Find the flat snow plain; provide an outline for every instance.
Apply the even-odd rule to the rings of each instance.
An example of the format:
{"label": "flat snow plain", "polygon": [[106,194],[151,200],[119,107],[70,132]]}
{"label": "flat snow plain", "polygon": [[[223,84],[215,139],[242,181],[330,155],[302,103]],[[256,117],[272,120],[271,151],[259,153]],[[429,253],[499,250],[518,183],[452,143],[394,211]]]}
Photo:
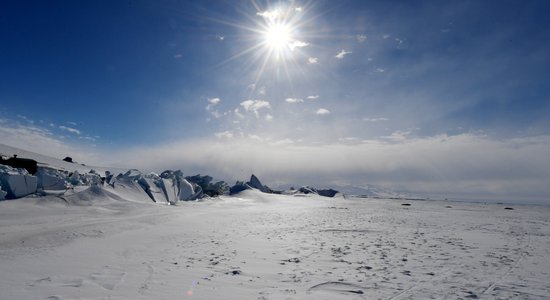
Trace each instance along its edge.
{"label": "flat snow plain", "polygon": [[499,204],[476,204],[436,201],[413,201],[283,196],[247,191],[235,196],[210,199],[200,202],[183,202],[176,206],[161,205],[150,202],[125,198],[123,193],[105,188],[92,188],[61,199],[54,196],[0,202],[0,299],[431,299],[548,299],[550,295],[550,207],[516,205],[512,211]]}

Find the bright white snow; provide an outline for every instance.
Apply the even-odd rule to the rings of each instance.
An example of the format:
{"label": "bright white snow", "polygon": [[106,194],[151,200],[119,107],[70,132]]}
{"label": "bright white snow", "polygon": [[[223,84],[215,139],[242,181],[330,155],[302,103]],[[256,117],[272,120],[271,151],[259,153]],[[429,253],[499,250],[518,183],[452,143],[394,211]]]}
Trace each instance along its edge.
{"label": "bright white snow", "polygon": [[312,195],[299,197],[266,194],[250,189],[233,197],[225,196],[199,202],[179,202],[176,206],[156,205],[148,197],[137,199],[131,187],[115,184],[115,188],[94,186],[81,191],[70,191],[64,195],[22,199],[0,202],[0,299],[339,299],[453,299],[464,298],[501,299],[515,298],[544,299],[550,297],[550,207],[514,206],[512,211],[498,204],[483,205],[437,201],[411,201],[347,198],[329,198]]}

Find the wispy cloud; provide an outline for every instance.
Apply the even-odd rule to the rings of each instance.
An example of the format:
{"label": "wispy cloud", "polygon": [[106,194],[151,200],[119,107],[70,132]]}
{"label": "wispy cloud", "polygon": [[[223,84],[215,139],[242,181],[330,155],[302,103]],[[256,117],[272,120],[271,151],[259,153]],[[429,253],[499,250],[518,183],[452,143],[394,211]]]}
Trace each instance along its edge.
{"label": "wispy cloud", "polygon": [[358,34],[357,36],[356,34],[356,38],[357,42],[362,43],[366,41],[367,40],[367,36],[363,34]]}
{"label": "wispy cloud", "polygon": [[179,59],[183,57],[183,54],[179,53],[178,53],[173,56],[175,59]]}
{"label": "wispy cloud", "polygon": [[300,103],[303,102],[303,99],[297,98],[287,98],[284,100],[288,103],[292,103],[292,104],[296,103]]}
{"label": "wispy cloud", "polygon": [[329,115],[330,113],[330,111],[329,110],[324,108],[321,108],[317,110],[316,113],[318,115]]}
{"label": "wispy cloud", "polygon": [[233,134],[231,131],[225,131],[221,132],[215,133],[215,137],[219,139],[229,139],[233,138],[234,135]]}
{"label": "wispy cloud", "polygon": [[271,21],[273,21],[281,17],[282,17],[282,11],[278,10],[272,10],[270,11],[256,12],[257,15],[262,17]]}
{"label": "wispy cloud", "polygon": [[17,117],[31,124],[34,124],[34,120],[31,119],[23,115],[17,114]]}
{"label": "wispy cloud", "polygon": [[271,107],[270,103],[268,101],[262,100],[247,100],[240,103],[240,105],[248,112],[254,112],[257,118],[258,116],[259,118],[259,110],[264,109],[270,109]]}
{"label": "wispy cloud", "polygon": [[353,53],[351,51],[347,51],[343,49],[336,55],[335,54],[335,58],[339,59],[343,59],[346,55]]}
{"label": "wispy cloud", "polygon": [[385,72],[385,69],[381,68],[376,68],[374,72],[378,73],[382,73]]}
{"label": "wispy cloud", "polygon": [[297,12],[302,12],[303,10],[303,8],[301,7],[296,7],[293,9]]}
{"label": "wispy cloud", "polygon": [[61,125],[58,128],[65,131],[78,135],[82,134],[81,133],[81,131],[75,128],[65,126]]}
{"label": "wispy cloud", "polygon": [[362,121],[373,122],[378,122],[385,121],[389,121],[389,119],[387,118],[382,117],[372,118],[367,117],[362,119],[364,120]]}
{"label": "wispy cloud", "polygon": [[307,99],[311,100],[315,100],[319,98],[319,95],[310,95],[306,97],[308,98]]}
{"label": "wispy cloud", "polygon": [[318,64],[318,58],[316,57],[309,57],[308,60],[308,64]]}
{"label": "wispy cloud", "polygon": [[267,121],[271,121],[275,118],[270,114],[268,114],[265,116],[265,120]]}
{"label": "wispy cloud", "polygon": [[388,136],[383,137],[383,139],[385,139],[389,141],[398,142],[404,141],[407,140],[412,133],[412,131],[411,130],[403,131],[399,130],[392,133]]}
{"label": "wispy cloud", "polygon": [[212,108],[220,103],[221,99],[216,97],[217,98],[209,98],[207,99],[208,105],[207,104],[206,109],[208,112]]}

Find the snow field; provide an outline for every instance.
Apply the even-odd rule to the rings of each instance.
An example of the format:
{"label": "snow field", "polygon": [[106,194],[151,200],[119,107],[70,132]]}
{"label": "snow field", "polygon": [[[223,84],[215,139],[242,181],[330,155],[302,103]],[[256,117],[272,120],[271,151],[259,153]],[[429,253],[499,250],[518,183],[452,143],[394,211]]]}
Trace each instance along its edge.
{"label": "snow field", "polygon": [[247,191],[232,197],[213,198],[202,202],[181,202],[176,206],[152,205],[150,200],[125,199],[130,195],[104,188],[77,192],[62,199],[54,196],[0,202],[0,295],[2,299],[339,299],[397,299],[458,298],[505,299],[512,298],[545,299],[550,293],[550,207],[516,206],[507,211],[504,206],[431,201],[410,201],[408,207],[398,200],[328,198],[316,196],[296,197]]}

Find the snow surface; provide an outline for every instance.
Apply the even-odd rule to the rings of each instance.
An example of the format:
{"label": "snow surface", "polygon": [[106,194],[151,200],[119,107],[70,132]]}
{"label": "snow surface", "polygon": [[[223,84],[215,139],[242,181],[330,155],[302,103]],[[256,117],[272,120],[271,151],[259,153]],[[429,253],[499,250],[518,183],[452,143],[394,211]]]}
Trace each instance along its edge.
{"label": "snow surface", "polygon": [[[482,204],[441,201],[419,201],[382,199],[383,191],[370,187],[360,192],[370,198],[337,196],[331,199],[313,193],[267,194],[255,189],[233,195],[187,202],[177,201],[203,194],[200,186],[185,179],[180,171],[144,175],[136,170],[107,172],[104,184],[100,177],[107,169],[79,165],[0,145],[0,153],[36,159],[42,171],[38,175],[39,188],[60,187],[12,201],[0,201],[0,299],[361,299],[549,299],[550,293],[550,206]],[[60,188],[67,183],[78,185],[67,189]],[[9,170],[16,177],[25,171]],[[256,177],[255,187],[264,187]],[[0,199],[6,194],[0,190]]]}
{"label": "snow surface", "polygon": [[470,299],[547,299],[550,295],[550,208],[541,206],[505,206],[494,204],[472,204],[441,201],[401,201],[397,200],[328,198],[315,195],[292,196],[268,194],[247,190],[235,196],[224,196],[199,202],[180,202],[176,205],[159,205],[133,188],[115,183],[115,188],[108,185],[71,190],[64,194],[0,202],[0,299],[411,299]]}

